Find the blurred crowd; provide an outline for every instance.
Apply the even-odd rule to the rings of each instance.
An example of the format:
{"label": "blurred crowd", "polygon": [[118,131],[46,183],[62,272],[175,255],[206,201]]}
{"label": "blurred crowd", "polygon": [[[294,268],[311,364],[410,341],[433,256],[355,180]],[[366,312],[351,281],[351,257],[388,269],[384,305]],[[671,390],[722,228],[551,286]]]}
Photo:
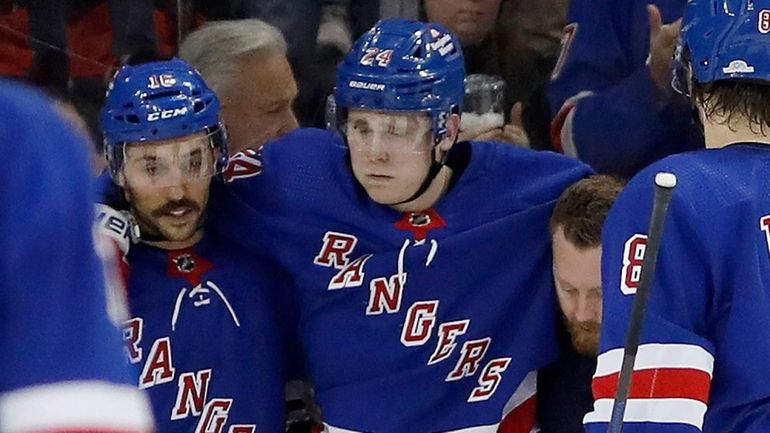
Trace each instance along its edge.
{"label": "blurred crowd", "polygon": [[[568,1],[552,0],[532,3],[519,0],[456,1],[446,0],[408,1],[399,0],[377,1],[266,0],[209,2],[186,0],[81,0],[9,1],[2,1],[0,20],[0,75],[30,81],[71,102],[86,121],[96,143],[102,142],[97,117],[107,83],[118,65],[177,55],[192,62],[204,75],[217,74],[215,88],[220,93],[225,86],[237,92],[238,97],[226,98],[225,109],[240,104],[265,106],[273,118],[256,123],[250,131],[240,131],[240,120],[228,124],[236,142],[249,132],[254,145],[265,141],[255,138],[261,135],[273,138],[297,126],[324,126],[326,96],[332,92],[336,66],[355,40],[381,18],[392,16],[441,22],[457,33],[463,43],[468,74],[490,75],[504,80],[502,102],[495,108],[510,126],[485,136],[540,148],[550,148],[548,130],[550,122],[544,88],[559,54],[561,29],[566,23]],[[279,51],[288,62],[266,61],[255,53],[264,49]],[[272,29],[261,29],[261,23],[251,21],[252,28],[236,20],[257,19],[280,31],[278,42]],[[222,61],[231,64],[226,84],[220,70],[208,71]]]}

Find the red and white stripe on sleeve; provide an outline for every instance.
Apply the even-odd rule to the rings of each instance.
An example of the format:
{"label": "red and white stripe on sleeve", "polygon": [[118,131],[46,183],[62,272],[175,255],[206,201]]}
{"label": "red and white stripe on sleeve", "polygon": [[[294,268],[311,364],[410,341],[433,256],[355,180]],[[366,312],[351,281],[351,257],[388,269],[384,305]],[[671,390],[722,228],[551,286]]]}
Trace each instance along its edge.
{"label": "red and white stripe on sleeve", "polygon": [[[713,369],[714,356],[701,346],[689,344],[667,344],[655,343],[640,345],[636,357],[631,387],[624,417],[625,422],[675,423],[688,424],[701,429],[708,401]],[[584,424],[609,422],[623,356],[623,348],[618,348],[599,355],[592,386],[595,400],[594,409],[585,416]]]}
{"label": "red and white stripe on sleeve", "polygon": [[556,116],[552,119],[550,130],[551,140],[556,151],[572,157],[578,157],[578,153],[577,146],[574,139],[573,125],[576,107],[580,99],[593,95],[594,93],[590,91],[584,90],[566,100],[563,104]]}
{"label": "red and white stripe on sleeve", "polygon": [[97,381],[74,381],[55,383],[24,388],[0,394],[0,430],[4,433],[26,433],[30,432],[51,433],[148,433],[154,430],[150,406],[145,394],[133,386]]}

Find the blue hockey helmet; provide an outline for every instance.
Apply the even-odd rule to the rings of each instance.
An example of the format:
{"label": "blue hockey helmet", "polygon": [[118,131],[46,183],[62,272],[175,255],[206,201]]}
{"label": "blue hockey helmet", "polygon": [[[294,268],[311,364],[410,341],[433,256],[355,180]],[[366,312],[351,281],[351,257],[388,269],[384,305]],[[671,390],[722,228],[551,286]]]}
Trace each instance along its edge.
{"label": "blue hockey helmet", "polygon": [[[688,74],[685,66],[688,62],[693,81],[703,84],[721,80],[749,80],[770,83],[770,0],[689,0],[684,14],[680,45],[677,51],[674,87],[681,91],[687,89]],[[690,59],[685,63],[685,57]]]}
{"label": "blue hockey helmet", "polygon": [[217,97],[194,68],[178,58],[147,63],[136,66],[123,66],[116,74],[108,89],[104,106],[101,112],[101,119],[106,153],[111,173],[114,178],[123,165],[125,147],[137,144],[148,144],[154,141],[172,139],[202,132],[206,133],[212,148],[218,150],[212,173],[221,173],[226,166],[228,158],[226,130],[220,119],[221,108]]}
{"label": "blue hockey helmet", "polygon": [[450,113],[460,113],[464,92],[465,66],[459,39],[442,25],[399,19],[387,19],[380,21],[369,31],[358,39],[338,68],[334,97],[337,113],[344,118],[347,109],[356,108],[387,111],[424,112],[430,114],[434,143],[439,143],[446,131],[446,120]]}

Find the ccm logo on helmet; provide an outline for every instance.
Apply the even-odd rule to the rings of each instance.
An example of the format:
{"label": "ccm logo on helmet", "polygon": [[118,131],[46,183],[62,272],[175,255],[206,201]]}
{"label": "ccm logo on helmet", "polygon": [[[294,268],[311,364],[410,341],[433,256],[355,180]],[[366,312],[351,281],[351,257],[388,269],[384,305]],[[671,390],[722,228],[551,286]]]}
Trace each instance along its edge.
{"label": "ccm logo on helmet", "polygon": [[348,85],[353,88],[376,91],[383,91],[385,88],[385,84],[366,82],[351,80]]}
{"label": "ccm logo on helmet", "polygon": [[147,119],[150,122],[159,120],[160,119],[167,119],[172,118],[183,115],[187,114],[187,107],[178,108],[169,110],[161,110],[163,111],[148,114]]}

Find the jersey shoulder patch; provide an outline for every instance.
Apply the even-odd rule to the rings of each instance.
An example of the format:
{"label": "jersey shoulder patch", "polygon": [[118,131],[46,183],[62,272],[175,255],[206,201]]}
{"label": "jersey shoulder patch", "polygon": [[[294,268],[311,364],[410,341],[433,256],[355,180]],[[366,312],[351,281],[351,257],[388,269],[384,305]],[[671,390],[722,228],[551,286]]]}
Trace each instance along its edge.
{"label": "jersey shoulder patch", "polygon": [[234,154],[229,160],[225,175],[226,182],[232,182],[239,179],[249,178],[258,175],[262,172],[262,163],[261,159],[262,155],[262,150],[244,149],[246,150]]}

